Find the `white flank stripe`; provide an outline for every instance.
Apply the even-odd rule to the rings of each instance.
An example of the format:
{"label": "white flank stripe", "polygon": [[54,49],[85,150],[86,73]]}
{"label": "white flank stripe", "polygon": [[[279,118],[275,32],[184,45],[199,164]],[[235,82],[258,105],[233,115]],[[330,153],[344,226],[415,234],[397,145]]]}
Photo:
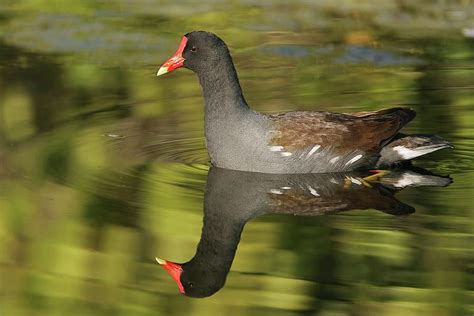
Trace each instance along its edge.
{"label": "white flank stripe", "polygon": [[348,161],[345,165],[346,166],[350,165],[351,164],[352,164],[357,161],[361,158],[362,158],[362,154],[359,154],[357,155]]}
{"label": "white flank stripe", "polygon": [[315,145],[309,152],[307,155],[307,157],[309,157],[315,153],[321,146],[319,145]]}
{"label": "white flank stripe", "polygon": [[308,186],[308,188],[311,194],[317,197],[320,196],[316,190],[310,186]]}
{"label": "white flank stripe", "polygon": [[270,151],[275,152],[281,151],[285,148],[282,146],[270,146],[269,149]]}
{"label": "white flank stripe", "polygon": [[340,156],[337,156],[333,158],[330,160],[330,163],[334,164],[335,163],[340,159]]}
{"label": "white flank stripe", "polygon": [[355,184],[360,185],[362,184],[362,182],[355,178],[351,177],[350,176],[350,181]]}
{"label": "white flank stripe", "polygon": [[275,194],[279,194],[280,195],[284,193],[280,190],[276,189],[272,189],[271,188],[270,193]]}

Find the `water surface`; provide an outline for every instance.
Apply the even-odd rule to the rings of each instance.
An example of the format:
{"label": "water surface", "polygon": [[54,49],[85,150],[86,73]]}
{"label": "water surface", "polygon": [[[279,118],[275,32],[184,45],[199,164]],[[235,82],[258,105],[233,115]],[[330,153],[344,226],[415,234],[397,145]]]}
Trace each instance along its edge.
{"label": "water surface", "polygon": [[[474,162],[474,41],[472,34],[474,9],[471,1],[425,3],[346,1],[340,3],[299,1],[265,4],[255,1],[229,2],[152,2],[9,1],[0,3],[0,308],[4,315],[105,315],[234,315],[470,315],[474,313]],[[402,189],[379,184],[368,187],[359,180],[367,175],[336,175],[337,191],[326,178],[268,179],[231,175],[249,185],[220,185],[227,202],[211,208],[221,218],[219,229],[242,228],[240,241],[230,237],[220,244],[235,249],[224,286],[212,296],[198,300],[180,294],[174,281],[153,261],[156,256],[183,263],[194,257],[203,233],[203,218],[210,177],[203,133],[203,112],[201,92],[195,74],[183,69],[156,79],[157,67],[174,52],[183,34],[200,29],[216,32],[230,45],[247,101],[257,110],[267,112],[294,110],[364,111],[393,106],[411,106],[419,114],[404,131],[410,133],[435,133],[453,142],[457,149],[433,154],[414,163],[445,180],[449,174],[454,183],[435,183]],[[212,170],[214,182],[229,179]],[[300,214],[302,209],[286,205],[307,205],[308,214]],[[338,198],[346,202],[344,208],[333,201]],[[321,202],[332,203],[322,211]]]}

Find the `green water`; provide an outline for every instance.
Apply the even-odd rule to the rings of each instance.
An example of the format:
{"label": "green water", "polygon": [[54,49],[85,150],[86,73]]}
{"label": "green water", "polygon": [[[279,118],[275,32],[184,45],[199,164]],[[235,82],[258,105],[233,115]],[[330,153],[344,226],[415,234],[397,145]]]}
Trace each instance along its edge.
{"label": "green water", "polygon": [[[215,2],[211,1],[89,1],[3,0],[0,5],[0,315],[456,315],[474,315],[474,5],[473,1],[340,1]],[[248,103],[255,109],[264,112],[295,110],[364,111],[393,106],[411,106],[419,114],[404,131],[408,133],[434,133],[451,141],[457,149],[436,153],[414,163],[440,176],[450,175],[454,183],[445,187],[412,187],[396,193],[396,199],[416,210],[395,216],[375,210],[380,207],[379,189],[339,181],[340,198],[354,197],[348,204],[365,210],[328,209],[317,216],[291,216],[298,211],[274,205],[246,222],[224,287],[211,297],[196,299],[181,295],[176,285],[154,259],[156,255],[179,263],[194,257],[203,225],[203,206],[209,170],[203,135],[203,101],[196,76],[184,68],[157,79],[155,75],[160,64],[174,53],[184,33],[201,29],[215,32],[229,44]],[[218,186],[222,191],[210,209],[226,223],[267,192],[259,193],[270,181],[231,175],[247,184]],[[293,185],[305,187],[319,179],[293,179]],[[235,205],[228,218],[216,206]],[[216,172],[212,181],[227,179]],[[394,192],[382,190],[384,198]],[[286,180],[272,179],[279,186]]]}

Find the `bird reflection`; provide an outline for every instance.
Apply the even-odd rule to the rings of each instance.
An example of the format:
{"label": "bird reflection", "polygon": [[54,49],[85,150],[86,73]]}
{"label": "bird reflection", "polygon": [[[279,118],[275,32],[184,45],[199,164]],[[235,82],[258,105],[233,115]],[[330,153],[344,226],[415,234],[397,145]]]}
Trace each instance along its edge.
{"label": "bird reflection", "polygon": [[394,194],[402,188],[420,186],[448,186],[452,180],[448,177],[433,175],[424,170],[413,170],[393,171],[372,175],[357,173],[315,174],[299,174],[285,175],[244,172],[215,168],[210,169],[205,189],[204,204],[204,221],[201,237],[195,255],[190,261],[181,264],[158,258],[157,260],[168,272],[177,284],[181,293],[191,297],[209,297],[222,288],[231,267],[244,226],[251,219],[270,213],[276,213],[308,216],[329,214],[358,209],[358,210],[373,209],[397,216],[412,214],[416,209],[396,199]]}

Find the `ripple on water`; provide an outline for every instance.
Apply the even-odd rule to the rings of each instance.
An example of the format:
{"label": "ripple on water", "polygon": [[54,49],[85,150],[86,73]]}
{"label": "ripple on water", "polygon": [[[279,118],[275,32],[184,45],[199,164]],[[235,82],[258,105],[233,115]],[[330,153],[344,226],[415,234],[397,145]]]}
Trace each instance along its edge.
{"label": "ripple on water", "polygon": [[114,199],[125,201],[129,204],[142,204],[147,200],[146,197],[149,193],[156,194],[168,190],[172,190],[174,195],[181,198],[202,198],[207,172],[207,168],[174,163],[168,163],[151,162],[140,165],[137,165],[126,169],[116,170],[107,169],[97,173],[86,174],[82,177],[80,186],[85,192],[109,199]]}
{"label": "ripple on water", "polygon": [[35,139],[35,149],[40,153],[40,163],[46,166],[46,175],[52,180],[87,193],[110,199],[125,200],[129,203],[140,203],[143,198],[143,193],[152,190],[160,190],[164,185],[185,188],[178,193],[201,197],[208,168],[208,158],[203,138],[176,133],[172,133],[168,130],[161,132],[149,129],[139,130],[135,128],[141,124],[123,124],[115,122],[111,124],[101,122],[96,126],[90,122],[86,128],[74,121],[50,133],[46,133]]}
{"label": "ripple on water", "polygon": [[169,140],[158,140],[147,145],[143,149],[142,155],[155,157],[159,160],[177,162],[183,163],[190,166],[194,166],[207,164],[208,160],[208,156],[204,144],[204,140],[201,136],[196,138],[175,139]]}

